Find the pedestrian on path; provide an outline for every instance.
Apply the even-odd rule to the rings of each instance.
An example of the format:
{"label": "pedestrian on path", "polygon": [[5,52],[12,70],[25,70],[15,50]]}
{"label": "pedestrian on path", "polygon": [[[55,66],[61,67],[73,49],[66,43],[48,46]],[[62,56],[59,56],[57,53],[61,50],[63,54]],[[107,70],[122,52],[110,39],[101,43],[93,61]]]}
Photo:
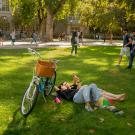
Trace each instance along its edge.
{"label": "pedestrian on path", "polygon": [[73,32],[72,35],[71,39],[71,43],[72,47],[71,54],[72,55],[75,50],[75,55],[77,55],[77,49],[79,44],[79,40],[77,32]]}
{"label": "pedestrian on path", "polygon": [[16,45],[14,44],[15,42],[15,31],[16,30],[12,31],[10,35],[11,37],[11,45]]}
{"label": "pedestrian on path", "polygon": [[132,42],[132,46],[130,54],[129,64],[127,68],[130,69],[132,68],[133,64],[133,62],[135,54],[135,31],[133,31],[132,41],[133,40]]}
{"label": "pedestrian on path", "polygon": [[3,34],[1,30],[0,31],[0,45],[4,46],[3,45]]}
{"label": "pedestrian on path", "polygon": [[83,34],[84,33],[80,32],[79,37],[79,44],[80,42],[83,46]]}
{"label": "pedestrian on path", "polygon": [[34,30],[31,36],[32,40],[31,41],[31,46],[34,41],[35,43],[38,47],[37,40],[37,34]]}
{"label": "pedestrian on path", "polygon": [[123,38],[123,45],[120,52],[118,63],[116,66],[119,66],[121,62],[124,55],[126,55],[129,61],[130,55],[130,50],[132,46],[132,40],[129,34],[128,35],[128,30],[126,29],[122,32],[124,33]]}

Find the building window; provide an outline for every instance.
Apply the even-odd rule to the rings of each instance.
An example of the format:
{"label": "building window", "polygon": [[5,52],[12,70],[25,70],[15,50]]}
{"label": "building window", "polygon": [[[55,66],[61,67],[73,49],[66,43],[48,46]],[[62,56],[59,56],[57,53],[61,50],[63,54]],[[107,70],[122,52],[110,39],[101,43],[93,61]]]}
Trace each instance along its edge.
{"label": "building window", "polygon": [[0,3],[2,1],[2,8],[0,8],[0,11],[9,11],[9,0],[4,0],[0,0]]}

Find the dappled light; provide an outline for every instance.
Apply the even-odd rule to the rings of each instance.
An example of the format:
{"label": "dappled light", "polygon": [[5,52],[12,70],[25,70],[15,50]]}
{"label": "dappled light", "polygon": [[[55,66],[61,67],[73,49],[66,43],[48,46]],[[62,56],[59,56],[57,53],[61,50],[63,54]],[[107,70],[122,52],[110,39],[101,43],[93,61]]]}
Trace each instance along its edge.
{"label": "dappled light", "polygon": [[[100,88],[107,90],[114,93],[127,93],[128,98],[125,102],[117,105],[126,111],[126,116],[123,118],[119,118],[115,117],[112,113],[106,111],[100,110],[94,112],[90,114],[84,110],[84,107],[81,103],[80,105],[69,102],[62,99],[62,104],[57,104],[53,101],[53,97],[47,98],[47,102],[45,103],[41,94],[39,97],[36,106],[28,118],[23,118],[18,109],[20,107],[20,103],[25,90],[29,84],[32,76],[34,62],[34,58],[25,51],[27,50],[18,49],[17,53],[13,53],[17,50],[10,51],[8,50],[0,50],[1,54],[0,59],[3,61],[0,61],[1,66],[0,69],[1,74],[0,79],[1,79],[0,94],[0,117],[2,124],[0,128],[0,134],[6,135],[9,134],[18,134],[22,131],[22,134],[30,134],[32,130],[36,134],[41,134],[49,132],[54,135],[57,129],[61,133],[69,132],[68,131],[69,128],[73,130],[68,134],[73,134],[74,130],[79,129],[77,132],[80,132],[86,134],[87,129],[90,133],[94,129],[98,133],[102,132],[103,134],[111,128],[117,128],[119,130],[126,127],[126,122],[133,123],[134,111],[135,105],[132,104],[135,98],[131,95],[134,95],[134,73],[135,73],[134,69],[130,71],[125,70],[126,58],[123,59],[122,66],[117,68],[115,64],[117,61],[118,54],[120,47],[85,47],[78,50],[78,56],[70,56],[70,48],[40,49],[37,50],[42,54],[44,59],[45,58],[57,59],[60,60],[57,67],[57,75],[56,86],[63,80],[67,81],[72,83],[72,74],[75,73],[80,77],[80,81],[84,84],[96,83]],[[103,117],[105,120],[105,122],[101,124],[99,120]],[[123,120],[119,126],[119,119]],[[105,129],[103,128],[109,124],[109,126]]]}

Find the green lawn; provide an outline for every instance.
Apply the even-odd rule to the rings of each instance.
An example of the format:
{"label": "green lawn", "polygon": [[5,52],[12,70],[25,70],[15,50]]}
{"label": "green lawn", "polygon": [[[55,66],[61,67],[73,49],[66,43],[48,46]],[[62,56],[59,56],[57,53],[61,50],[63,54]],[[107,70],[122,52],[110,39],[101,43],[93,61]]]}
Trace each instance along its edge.
{"label": "green lawn", "polygon": [[[92,134],[97,135],[135,135],[135,71],[135,67],[130,71],[126,69],[127,61],[124,56],[121,67],[115,67],[116,62],[117,63],[120,47],[80,47],[78,53],[78,57],[70,56],[70,48],[54,48],[36,49],[41,53],[44,58],[53,58],[61,60],[59,61],[57,69],[57,78],[56,85],[62,80],[66,80],[70,82],[72,81],[71,74],[76,72],[85,85],[94,82],[100,87],[114,93],[127,93],[126,101],[121,103],[117,103],[117,106],[125,111],[125,116],[117,116],[110,112],[103,110],[98,110],[94,112],[87,112],[82,104],[77,104],[63,100],[61,104],[55,104],[52,98],[48,98],[46,104],[44,101],[41,94],[39,97],[36,106],[33,111],[27,119],[23,118],[20,113],[19,109],[22,96],[31,79],[32,75],[33,64],[33,57],[29,55],[26,49],[1,49],[0,52],[0,134],[3,135],[88,135]],[[104,120],[102,123],[102,119]]]}

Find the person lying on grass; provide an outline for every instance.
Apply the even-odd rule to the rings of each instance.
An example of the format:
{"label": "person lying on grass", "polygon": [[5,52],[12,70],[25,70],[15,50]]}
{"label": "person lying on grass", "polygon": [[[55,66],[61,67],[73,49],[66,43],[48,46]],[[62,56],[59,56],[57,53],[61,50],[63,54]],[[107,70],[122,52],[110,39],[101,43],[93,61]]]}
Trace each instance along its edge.
{"label": "person lying on grass", "polygon": [[67,100],[74,101],[76,103],[85,103],[85,109],[88,111],[93,111],[94,108],[90,105],[93,104],[95,105],[93,106],[98,106],[96,107],[107,109],[114,112],[118,112],[119,111],[116,107],[112,105],[112,101],[123,101],[125,98],[125,93],[121,94],[114,94],[107,92],[106,91],[101,89],[96,86],[96,84],[92,83],[93,84],[85,85],[81,86],[80,80],[78,76],[75,74],[73,74],[73,84],[71,85],[65,81],[61,83],[60,84],[57,88],[57,86],[54,87],[58,95],[58,97],[63,98]]}

